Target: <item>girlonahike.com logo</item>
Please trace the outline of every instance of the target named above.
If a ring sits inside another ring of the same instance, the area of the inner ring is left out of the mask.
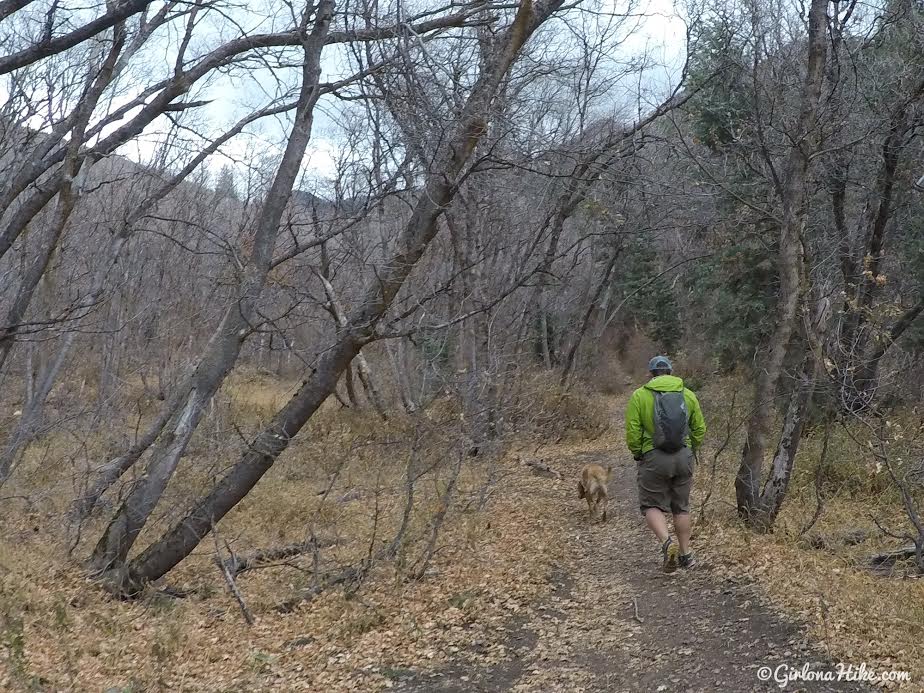
[[[757,670],[758,679],[766,682],[773,681],[781,690],[791,683],[806,682],[863,682],[874,683],[895,682],[902,683],[911,681],[910,672],[901,670],[876,670],[863,663],[858,665],[841,663],[829,668],[815,667],[807,663],[799,667],[783,663],[773,667],[764,665]]]

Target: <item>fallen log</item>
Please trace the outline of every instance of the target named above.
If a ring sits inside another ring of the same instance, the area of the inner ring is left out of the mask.
[[[222,562],[223,568],[229,571],[231,575],[235,577],[248,570],[256,568],[262,565],[279,561],[298,556],[335,545],[340,541],[331,538],[325,539],[312,538],[306,541],[252,552],[248,554],[234,555]]]
[[[910,559],[917,557],[917,548],[913,543],[894,550],[875,554],[869,557],[869,564],[874,567],[880,569],[894,565],[898,561]]]
[[[330,574],[313,587],[300,591],[297,595],[277,605],[276,611],[280,613],[291,613],[300,605],[311,601],[326,590],[347,583],[360,581],[368,568],[362,565],[348,567],[341,571]]]

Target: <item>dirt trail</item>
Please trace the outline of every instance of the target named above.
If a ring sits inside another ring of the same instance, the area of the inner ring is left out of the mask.
[[[657,545],[642,524],[635,495],[635,467],[622,450],[577,454],[553,465],[564,473],[564,480],[535,477],[525,492],[541,494],[547,502],[548,517],[567,540],[569,557],[554,569],[551,597],[527,609],[507,630],[505,660],[488,667],[478,665],[476,656],[483,643],[472,643],[470,660],[463,655],[454,665],[434,673],[419,672],[395,685],[395,690],[417,693],[469,693],[485,691],[550,692],[593,691],[663,693],[781,691],[871,691],[869,684],[841,681],[791,681],[782,689],[778,683],[759,680],[760,667],[775,669],[782,664],[800,669],[806,664],[815,672],[837,672],[835,665],[811,644],[799,627],[769,610],[761,601],[758,588],[744,580],[733,582],[712,569],[710,556],[699,552],[697,568],[665,576],[659,569]],[[617,462],[611,485],[610,519],[606,524],[590,524],[573,486],[582,465],[590,462]]]

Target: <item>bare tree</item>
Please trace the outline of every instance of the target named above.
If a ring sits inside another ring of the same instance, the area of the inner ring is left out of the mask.
[[[144,11],[152,4],[151,0],[126,0],[122,2],[107,1],[103,6],[105,11],[99,17],[63,34],[54,35],[54,28],[59,22],[56,15],[61,9],[59,3],[52,3],[46,14],[42,36],[28,47],[0,58],[0,75],[5,74],[70,49],[123,22],[130,17]],[[32,3],[21,0],[8,0],[0,6],[0,20]]]
[[[97,564],[100,569],[108,569],[116,590],[132,592],[140,583],[160,577],[187,556],[209,532],[210,527],[246,496],[335,387],[340,375],[364,345],[376,337],[376,326],[436,234],[438,218],[452,199],[459,179],[479,139],[485,131],[487,114],[498,87],[524,44],[540,25],[562,4],[556,0],[535,5],[527,0],[520,4],[516,14],[474,85],[450,137],[437,149],[431,169],[401,239],[398,251],[382,269],[377,281],[367,289],[361,304],[349,315],[349,327],[335,344],[323,354],[312,374],[286,406],[276,414],[272,423],[253,440],[243,458],[215,486],[209,494],[198,500],[190,514],[127,565]]]
[[[300,92],[293,127],[271,188],[263,204],[256,226],[251,254],[242,269],[234,301],[228,308],[189,378],[171,399],[169,408],[176,408],[166,419],[166,432],[155,446],[144,476],[125,500],[98,543],[93,556],[94,567],[102,572],[123,561],[164,491],[205,411],[207,405],[237,360],[243,342],[258,321],[257,304],[271,266],[281,218],[292,192],[311,134],[315,106],[319,97],[320,60],[333,13],[333,0],[323,0],[318,5],[306,7],[302,15],[304,61],[302,67]],[[310,33],[306,30],[310,20],[313,24]]]
[[[828,43],[826,32],[828,0],[813,0],[808,10],[808,40],[805,75],[800,96],[798,121],[791,137],[792,145],[777,186],[777,192],[782,209],[777,266],[780,277],[780,290],[774,329],[755,384],[755,399],[735,486],[739,513],[749,518],[758,506],[763,463],[772,416],[772,408],[784,361],[794,329],[803,292],[803,227],[805,216],[806,182],[813,150],[817,145],[817,119],[821,102]]]

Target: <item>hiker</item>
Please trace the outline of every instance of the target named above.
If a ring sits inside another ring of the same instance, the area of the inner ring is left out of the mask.
[[[684,386],[682,380],[672,374],[672,363],[665,356],[655,356],[649,363],[650,381],[632,394],[626,410],[626,443],[634,458],[638,462],[637,479],[640,509],[648,526],[660,541],[664,572],[673,572],[678,568],[691,568],[696,562],[690,547],[691,523],[689,513],[689,497],[694,469],[694,454],[702,443],[707,427],[696,395]],[[672,514],[678,543],[669,536],[666,514]]]

